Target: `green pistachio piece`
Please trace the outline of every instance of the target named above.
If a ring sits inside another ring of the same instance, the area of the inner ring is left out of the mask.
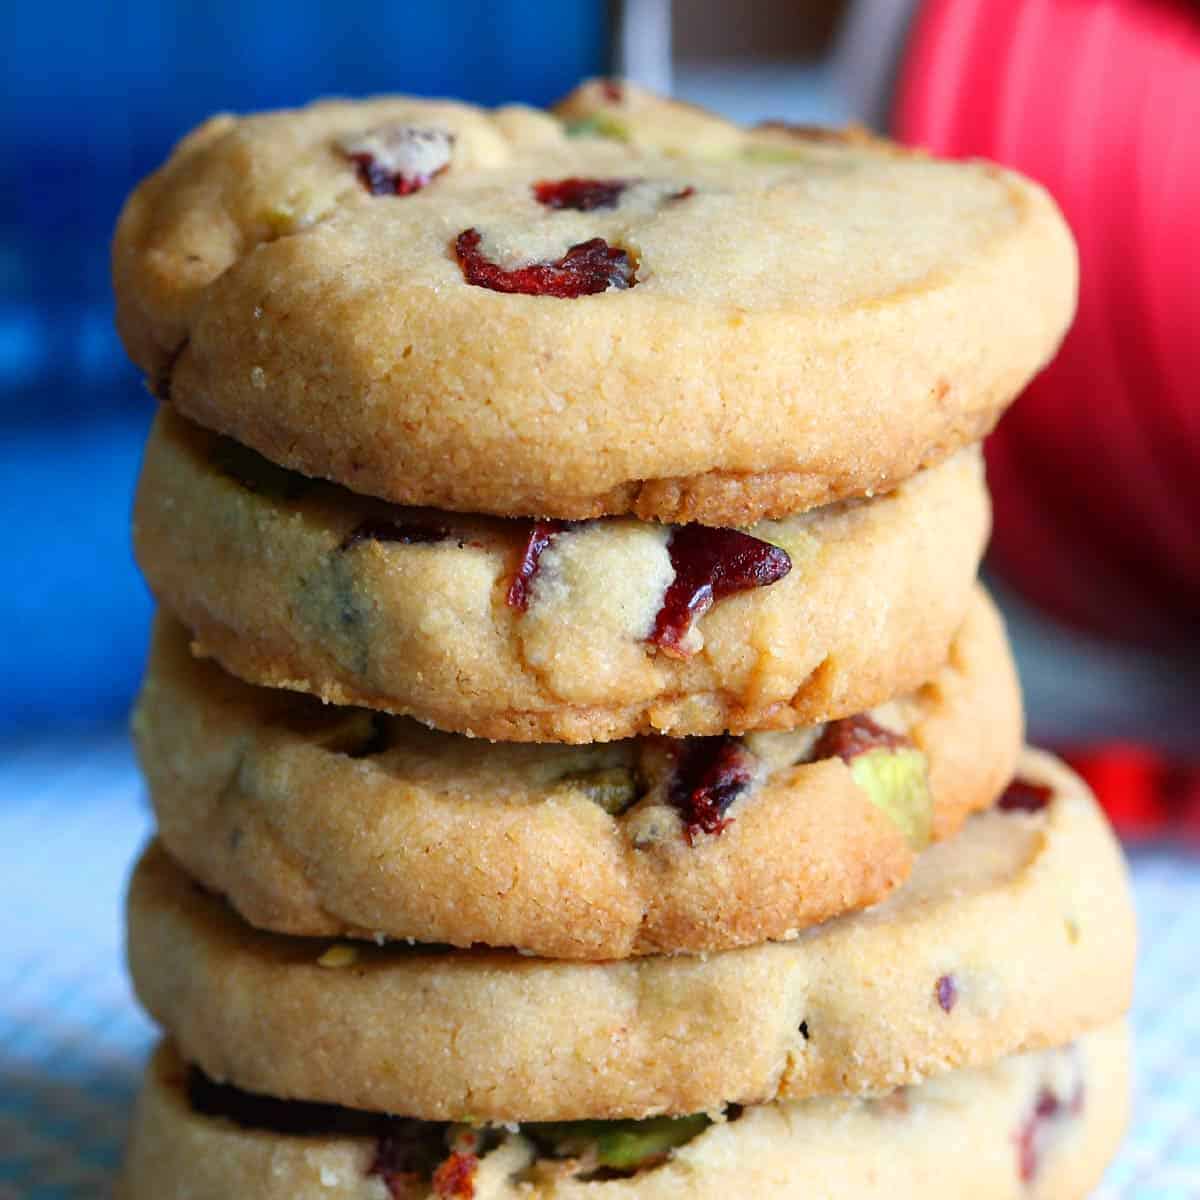
[[[637,797],[637,787],[633,772],[626,767],[608,767],[571,773],[559,780],[555,788],[581,793],[612,815],[618,815],[634,803]]]
[[[630,136],[627,124],[611,114],[600,112],[581,119],[567,121],[566,126],[567,137],[600,137],[623,141],[628,141]]]
[[[760,143],[749,143],[742,148],[742,157],[749,161],[767,164],[774,163],[793,163],[801,161],[806,157],[804,151],[796,148],[776,144]]]
[[[872,802],[898,826],[914,849],[922,849],[929,844],[932,834],[933,802],[928,783],[927,763],[924,754],[915,748],[906,747],[898,749],[880,748],[855,756],[850,765],[854,781],[866,791]]]
[[[531,1126],[529,1130],[537,1140],[551,1143],[558,1157],[579,1156],[594,1148],[598,1166],[616,1170],[636,1170],[664,1157],[671,1151],[687,1143],[704,1131],[711,1122],[704,1113],[680,1117],[658,1117],[641,1120],[560,1122]]]

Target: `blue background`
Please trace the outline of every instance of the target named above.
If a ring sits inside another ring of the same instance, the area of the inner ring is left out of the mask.
[[[160,164],[181,135],[214,111],[288,106],[322,95],[393,91],[453,95],[485,103],[550,103],[583,77],[603,70],[607,56],[607,9],[602,0],[572,0],[553,4],[499,0],[381,4],[355,0],[307,5],[289,1],[197,3],[4,4],[0,11],[0,44],[5,61],[0,117],[0,583],[0,732],[113,719],[128,706],[141,671],[151,603],[131,561],[128,525],[132,488],[153,404],[113,333],[107,246],[122,200],[137,180]]]

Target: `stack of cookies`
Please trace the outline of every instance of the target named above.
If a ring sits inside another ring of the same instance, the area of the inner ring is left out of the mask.
[[[128,954],[138,997],[167,1033],[148,1070],[121,1183],[125,1200],[355,1198],[1081,1197],[1099,1178],[1125,1122],[1133,918],[1120,853],[1092,797],[1061,764],[1022,747],[1021,699],[1001,621],[975,579],[990,520],[978,441],[1055,348],[1073,312],[1076,258],[1060,214],[1038,186],[988,164],[946,164],[861,135],[770,125],[749,130],[609,80],[584,85],[551,113],[397,98],[206,122],[127,203],[113,248],[121,334],[163,403],[147,449],[135,514],[137,558],[162,606],[134,728],[160,831],[136,869],[129,897]]]

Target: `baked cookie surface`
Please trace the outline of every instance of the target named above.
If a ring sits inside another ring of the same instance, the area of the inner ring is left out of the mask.
[[[226,1200],[233,1196],[263,1200],[382,1200],[397,1194],[419,1200],[472,1196],[480,1200],[727,1200],[731,1197],[788,1197],[815,1200],[1084,1200],[1114,1154],[1128,1117],[1130,1083],[1128,1033],[1121,1023],[1086,1035],[1068,1047],[1008,1057],[988,1067],[960,1071],[874,1099],[831,1098],[751,1107],[709,1121],[700,1116],[674,1125],[596,1122],[487,1131],[270,1101],[221,1088],[190,1072],[169,1044],[160,1047],[148,1069],[128,1148],[119,1200]],[[664,1151],[655,1143],[683,1138]]]
[[[177,861],[205,886],[226,896],[251,925],[289,934],[378,936],[458,945],[512,946],[551,958],[610,959],[661,952],[705,952],[777,938],[880,899],[907,876],[921,847],[952,835],[971,812],[990,806],[1012,776],[1022,739],[1019,691],[1000,619],[981,591],[951,648],[950,661],[922,688],[861,717],[790,732],[701,739],[648,738],[586,746],[487,743],[429,730],[410,720],[322,705],[311,697],[247,685],[189,653],[183,628],[161,616],[133,725],[162,840]]]
[[[337,943],[258,932],[197,886],[155,845],[143,859],[131,882],[127,947],[135,989],[145,1008],[210,1077],[251,1091],[438,1120],[513,1121],[625,1117],[719,1111],[724,1105],[894,1089],[963,1067],[985,1065],[1016,1051],[1059,1045],[1123,1015],[1130,1000],[1134,952],[1133,912],[1121,852],[1095,802],[1074,775],[1045,756],[1029,753],[998,807],[970,819],[958,836],[923,853],[908,881],[879,906],[811,928],[794,941],[733,950],[701,959],[677,956],[588,964],[535,959],[510,953]]]
[[[982,435],[1055,349],[1075,308],[1076,264],[1073,242],[1054,204],[1039,186],[989,163],[947,163],[877,140],[774,127],[749,130],[626,86],[581,88],[556,115],[518,107],[495,110],[405,98],[321,103],[296,111],[212,119],[182,141],[167,164],[135,190],[120,219],[112,252],[118,323],[130,355],[179,410],[288,467],[400,503],[470,512],[577,519],[629,512],[645,519],[737,526],[889,487]]]
[[[194,633],[198,649],[250,682],[314,692],[326,700],[403,713],[444,729],[507,740],[591,742],[653,731],[677,736],[796,726],[858,712],[919,686],[936,673],[968,608],[991,517],[979,453],[969,449],[870,501],[850,501],[739,531],[611,519],[560,526],[396,508],[288,472],[163,410],[147,449],[134,515],[136,554],[154,592]],[[702,590],[731,565],[745,586],[704,607]]]

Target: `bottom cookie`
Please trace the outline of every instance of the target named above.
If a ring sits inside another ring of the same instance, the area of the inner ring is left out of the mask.
[[[1130,1042],[1123,1022],[1087,1035],[1068,1047],[1009,1057],[987,1068],[960,1071],[875,1099],[830,1098],[727,1110],[725,1116],[612,1122],[583,1122],[474,1129],[260,1097],[211,1083],[164,1043],[149,1067],[130,1138],[118,1200],[306,1200],[542,1200],[684,1199],[759,1197],[847,1200],[870,1197],[971,1200],[1074,1200],[1088,1195],[1113,1155],[1127,1121]]]

